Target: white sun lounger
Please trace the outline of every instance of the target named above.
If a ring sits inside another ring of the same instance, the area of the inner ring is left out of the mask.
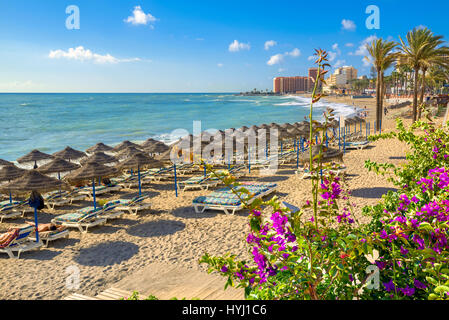
[[[347,142],[344,144],[345,148],[345,149],[350,150],[362,150],[367,147],[370,146],[369,141],[366,141],[362,142]]]
[[[25,226],[18,229],[16,236],[7,244],[0,248],[0,252],[7,253],[10,258],[15,259],[19,259],[22,252],[27,252],[33,250],[38,249],[43,246],[42,241],[36,242],[29,238],[30,234],[36,229],[32,226]]]
[[[28,213],[33,213],[34,209],[28,206],[28,205],[27,201],[14,201],[11,203],[7,202],[3,203],[0,207],[0,223],[1,223],[6,219],[12,219],[18,217],[23,217]]]
[[[69,204],[70,204],[70,199],[66,198],[68,196],[68,192],[66,191],[55,191],[57,192],[52,192],[48,194],[44,195],[44,202],[48,209],[52,209],[53,210],[58,206],[63,206]]]
[[[143,194],[142,196],[136,197],[132,199],[124,199],[114,200],[109,202],[104,205],[103,209],[106,210],[126,211],[130,214],[137,215],[139,211],[147,210],[151,207],[151,203],[142,202],[146,199],[150,198],[150,194]]]
[[[224,211],[225,214],[232,215],[236,212],[244,208],[244,203],[234,193],[229,190],[220,190],[207,196],[196,197],[192,202],[196,213],[202,213],[208,210],[217,210]],[[244,188],[251,192],[253,190],[255,191],[253,197],[247,201],[248,204],[252,203],[255,199],[261,198],[275,191],[277,186],[276,184],[248,184],[237,187],[239,188],[237,189]],[[247,197],[247,194],[242,194],[243,199]]]
[[[346,173],[347,168],[345,167],[341,167],[343,168],[333,169],[323,169],[323,174],[327,173],[328,171],[332,173],[333,175],[338,176],[339,176]],[[295,172],[297,174],[303,174],[301,178],[302,179],[312,178],[315,174],[310,172],[308,169],[300,169]]]
[[[119,185],[113,185],[109,186],[96,186],[95,189],[95,194],[98,195],[99,195],[116,191],[118,191],[123,188]],[[88,196],[89,198],[93,198],[93,191],[92,187],[88,188],[84,188],[86,189],[80,191],[79,193]]]
[[[56,240],[69,237],[69,231],[68,229],[65,229],[61,230],[39,231],[39,237],[40,239],[43,243],[45,248],[48,247],[49,243]],[[35,241],[36,241],[36,237],[35,232],[30,236],[30,240]],[[34,227],[34,223],[29,223],[30,225]]]
[[[90,228],[97,226],[106,224],[107,220],[108,219],[99,217],[98,213],[102,211],[102,208],[96,210],[92,207],[88,207],[74,213],[65,214],[57,217],[51,220],[52,223],[70,228],[76,228],[83,233],[87,233]]]
[[[220,180],[216,178],[212,178],[208,176],[207,177],[201,176],[197,176],[199,177],[193,177],[189,179],[184,181],[178,182],[178,186],[181,191],[185,191],[193,189],[209,190],[209,187],[213,187],[217,186],[220,182]]]

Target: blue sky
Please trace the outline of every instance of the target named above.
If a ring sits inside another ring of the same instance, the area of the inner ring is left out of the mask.
[[[355,1],[235,1],[155,0],[151,1],[105,0],[73,0],[69,2],[58,0],[31,1],[27,0],[0,0],[0,92],[237,92],[254,89],[272,89],[272,77],[306,75],[313,62],[309,60],[314,48],[322,48],[331,51],[332,66],[352,65],[358,69],[360,74],[369,74],[369,68],[363,64],[363,42],[375,36],[396,40],[416,26],[426,26],[436,33],[449,37],[447,18],[449,3],[445,1]],[[380,10],[380,30],[368,30],[364,24],[368,16],[365,12],[368,5],[376,5]],[[74,4],[80,9],[80,30],[66,29],[66,8]]]

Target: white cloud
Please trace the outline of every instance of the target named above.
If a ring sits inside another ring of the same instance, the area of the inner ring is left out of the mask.
[[[284,54],[278,54],[271,56],[267,64],[271,66],[283,62],[285,56],[298,57],[301,55],[301,51],[297,48],[294,48],[291,52],[287,52]]]
[[[354,54],[358,56],[364,56],[368,55],[368,51],[366,47],[368,43],[369,45],[372,41],[377,39],[377,36],[373,35],[374,36],[370,36],[363,40],[358,48]]]
[[[367,67],[371,65],[372,63],[372,61],[370,57],[367,56],[362,59],[363,65],[363,66]]]
[[[316,57],[314,56],[309,56],[307,60],[310,61],[314,60]]]
[[[284,68],[279,68],[278,71],[279,72],[281,73],[286,71],[286,69]]]
[[[265,50],[269,50],[271,46],[272,47],[273,47],[277,45],[277,42],[273,40],[268,40],[270,41],[266,41],[264,46]]]
[[[149,13],[145,13],[140,6],[136,6],[133,11],[133,15],[124,20],[125,22],[130,23],[134,25],[146,25],[150,24],[151,29],[155,27],[153,25],[157,20],[159,20]]]
[[[352,43],[346,43],[345,46],[348,47],[354,47],[354,44]]]
[[[222,66],[223,68],[223,64],[222,63],[218,63],[217,66],[221,68]]]
[[[282,54],[277,54],[272,56],[271,56],[268,62],[267,61],[267,65],[271,65],[270,66],[281,63],[283,61],[284,57]]]
[[[232,52],[237,52],[241,50],[250,50],[250,46],[249,43],[245,44],[246,43],[240,43],[239,41],[235,40],[229,45],[229,51]]]
[[[59,50],[51,50],[48,56],[51,59],[62,59],[84,61],[92,61],[99,64],[108,64],[106,63],[114,64],[122,62],[134,62],[141,61],[141,58],[119,59],[109,54],[103,55],[95,53],[88,49],[86,49],[82,46],[78,46],[77,48],[70,48],[66,51],[58,49]]]
[[[345,30],[351,31],[355,31],[356,30],[356,26],[355,23],[351,20],[349,20],[343,19],[341,23],[342,24],[342,28]]]
[[[331,62],[335,60],[337,56],[337,53],[330,51],[328,53],[328,61]]]
[[[299,57],[301,55],[301,51],[297,48],[294,48],[291,52],[287,52],[286,55],[289,55],[293,57]]]
[[[204,38],[197,38],[194,40],[199,41],[204,41]]]
[[[337,62],[332,66],[335,68],[339,68],[345,65],[346,61],[344,60],[337,60]]]

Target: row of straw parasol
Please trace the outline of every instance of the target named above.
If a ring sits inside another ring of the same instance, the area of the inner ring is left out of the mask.
[[[12,194],[25,194],[34,191],[41,193],[49,192],[55,190],[70,190],[69,184],[60,178],[60,173],[72,171],[65,179],[70,182],[92,179],[92,184],[94,199],[94,207],[96,210],[95,187],[95,179],[114,176],[119,174],[121,169],[134,169],[138,171],[139,181],[139,194],[141,195],[140,169],[144,167],[161,167],[163,164],[159,161],[152,158],[147,155],[142,151],[123,148],[123,154],[124,160],[115,167],[108,166],[101,164],[110,161],[115,161],[115,159],[103,153],[96,153],[85,161],[81,165],[64,160],[63,158],[74,159],[84,157],[84,154],[69,147],[59,153],[51,157],[53,160],[37,169],[28,170],[20,168],[9,162],[5,161],[1,161],[0,178],[0,182],[7,182],[0,186],[0,192],[5,193],[9,193],[11,204],[12,202]],[[34,161],[36,167],[36,162],[42,160],[51,158],[40,151],[35,150],[21,159],[21,163]],[[36,241],[39,242],[39,236],[37,230],[38,223],[37,214],[37,209],[35,206]],[[45,174],[58,173],[58,179],[50,177]]]

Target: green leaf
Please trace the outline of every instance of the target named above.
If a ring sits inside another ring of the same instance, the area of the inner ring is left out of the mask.
[[[426,280],[433,285],[437,286],[438,284],[438,282],[433,278],[428,276],[427,275]]]
[[[449,293],[449,287],[447,286],[439,286],[434,289],[434,292],[440,294],[440,295],[443,294]]]

